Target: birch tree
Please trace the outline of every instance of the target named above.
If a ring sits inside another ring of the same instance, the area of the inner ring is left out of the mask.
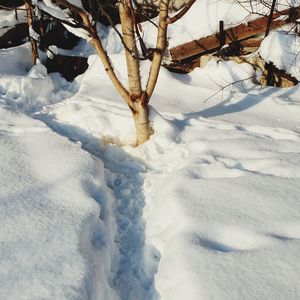
[[[59,20],[67,26],[84,30],[97,53],[112,83],[127,104],[132,113],[136,131],[136,145],[141,144],[148,140],[153,132],[149,120],[149,102],[154,91],[158,78],[164,54],[167,47],[167,32],[168,26],[180,17],[169,17],[169,10],[170,0],[157,0],[158,6],[157,37],[155,49],[147,49],[142,39],[139,31],[137,9],[138,2],[134,0],[119,0],[117,4],[118,8],[121,25],[121,31],[118,31],[110,19],[109,14],[103,9],[102,0],[89,0],[90,7],[93,7],[92,11],[96,11],[95,6],[111,21],[112,25],[118,32],[125,50],[125,56],[127,67],[128,86],[124,86],[117,76],[116,71],[112,65],[109,55],[104,48],[102,41],[97,32],[96,19],[95,13],[89,13],[82,5],[81,0],[25,0],[28,4],[36,6],[47,14]],[[142,88],[140,69],[140,59],[150,59],[151,63],[146,86]],[[183,9],[177,15],[181,17],[196,0],[190,0]],[[58,14],[53,13],[54,6],[58,9],[60,9],[69,16],[65,19]],[[139,41],[142,49],[142,57],[141,57],[137,41]],[[49,2],[52,7],[48,10]]]

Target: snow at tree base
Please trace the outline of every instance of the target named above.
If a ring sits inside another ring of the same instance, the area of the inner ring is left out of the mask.
[[[105,300],[118,299],[125,300],[160,299],[164,300],[237,299],[300,299],[300,85],[289,88],[262,87],[249,80],[241,80],[254,75],[254,69],[249,64],[212,60],[205,68],[197,68],[189,74],[174,74],[162,68],[151,103],[150,118],[155,133],[149,141],[134,148],[135,131],[130,111],[112,85],[98,57],[90,45],[83,41],[71,52],[75,55],[84,53],[88,58],[89,69],[72,82],[68,82],[57,73],[48,74],[42,63],[32,66],[30,44],[0,50],[0,300],[77,299]],[[284,36],[278,31],[271,34],[262,44],[259,50],[262,57],[285,69],[295,77],[300,78],[298,53],[300,49],[299,37]],[[103,29],[107,46],[113,54],[111,58],[121,80],[125,81],[126,69],[124,54],[113,30]],[[143,76],[147,75],[150,63],[144,60],[141,71]],[[180,35],[182,40],[189,27],[182,25]],[[221,91],[221,87],[237,81]],[[186,19],[179,24],[192,22]]]

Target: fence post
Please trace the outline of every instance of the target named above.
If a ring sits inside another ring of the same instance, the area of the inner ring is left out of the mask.
[[[219,46],[220,50],[225,44],[226,40],[226,35],[224,29],[224,21],[222,20],[220,21],[219,22]]]

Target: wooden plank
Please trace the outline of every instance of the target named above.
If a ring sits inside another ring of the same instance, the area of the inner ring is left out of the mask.
[[[213,50],[217,50],[220,44],[220,39],[219,34],[215,34],[210,36],[189,42],[170,49],[170,53],[173,61],[180,61],[194,56],[203,54]],[[241,24],[235,27],[225,30],[225,45],[235,41],[239,41],[256,35],[265,32],[268,21],[268,15],[257,19],[246,24]],[[286,24],[294,21],[300,17],[300,6],[294,8],[290,8],[273,14],[273,21],[271,25],[270,29],[274,29],[282,26]]]
[[[257,47],[257,49],[260,45],[262,41],[262,38],[248,38],[248,39],[240,41],[239,43],[241,47],[254,47],[252,48]]]

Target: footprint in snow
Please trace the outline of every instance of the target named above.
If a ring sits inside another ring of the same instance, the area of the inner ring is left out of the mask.
[[[196,242],[206,249],[214,251],[229,252],[243,251],[255,249],[263,248],[273,243],[273,238],[253,231],[242,228],[232,227],[234,226],[228,226],[230,227],[219,228],[212,231],[209,235],[203,236],[199,236],[193,239],[195,244]]]
[[[289,223],[287,224],[279,225],[277,229],[272,233],[269,235],[272,237],[281,240],[285,241],[292,240],[300,240],[300,223]]]
[[[293,131],[281,128],[272,128],[260,126],[254,125],[256,126],[251,126],[245,127],[238,125],[237,124],[236,129],[239,131],[247,132],[247,133],[260,135],[261,136],[265,136],[275,140],[288,140],[299,141],[300,137],[298,133]]]

